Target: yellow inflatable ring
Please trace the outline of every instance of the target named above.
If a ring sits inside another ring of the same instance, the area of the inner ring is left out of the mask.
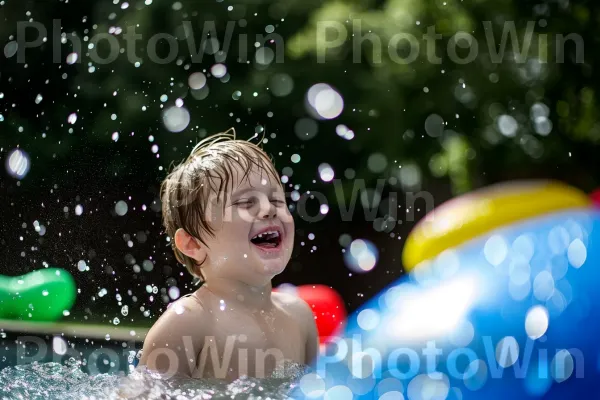
[[[403,252],[403,263],[406,271],[412,270],[422,261],[433,258],[443,251],[456,246],[492,230],[521,220],[565,209],[588,207],[592,206],[592,201],[584,192],[562,183],[551,181],[517,181],[519,182],[501,183],[460,196],[445,203],[428,213],[414,228],[407,238]]]

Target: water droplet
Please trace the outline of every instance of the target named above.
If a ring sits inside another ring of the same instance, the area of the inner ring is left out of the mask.
[[[120,201],[118,201],[115,206],[115,210],[116,214],[120,216],[124,216],[127,212],[128,210],[128,206],[126,202],[122,200]]]
[[[537,118],[542,117],[548,117],[549,115],[550,110],[549,110],[548,106],[542,103],[536,103],[532,105],[530,112],[530,116],[533,121]]]
[[[190,113],[186,108],[174,106],[166,109],[163,113],[163,122],[167,130],[171,132],[180,132],[186,129],[190,121]]]
[[[378,252],[376,247],[370,242],[364,239],[353,240],[344,255],[346,266],[354,272],[360,272],[362,273],[371,271],[375,267],[378,260]]]
[[[509,115],[500,115],[497,120],[497,125],[498,129],[504,136],[511,137],[515,136],[518,129],[518,124],[515,118]]]
[[[179,315],[183,314],[184,310],[184,307],[180,304],[176,304],[174,309],[175,313]]]
[[[78,61],[78,54],[76,53],[71,53],[67,56],[66,60],[67,64],[71,65]]]
[[[4,54],[6,58],[10,58],[14,56],[16,53],[18,49],[18,45],[16,41],[10,41],[5,45],[4,50]]]
[[[227,67],[223,64],[219,63],[214,65],[211,68],[211,74],[217,78],[221,78],[225,76],[227,72]]]
[[[171,286],[168,291],[169,297],[173,300],[174,300],[178,299],[180,295],[180,291],[178,287],[176,286]]]
[[[436,114],[430,114],[425,121],[425,130],[428,135],[432,137],[437,137],[441,136],[444,130],[444,121],[442,117]]]
[[[374,329],[378,326],[380,319],[379,313],[372,309],[365,309],[360,312],[357,317],[357,322],[361,329],[368,331]]]
[[[307,93],[307,99],[309,106],[309,111],[317,114],[314,116],[325,119],[333,119],[337,117],[342,113],[344,106],[344,102],[341,95],[329,85],[323,83],[319,83],[312,86]]]
[[[587,257],[587,250],[583,242],[579,239],[574,239],[569,246],[567,252],[567,257],[571,265],[576,268],[580,268],[585,262]]]
[[[329,182],[333,180],[334,178],[334,171],[330,165],[326,163],[324,163],[319,165],[318,170],[321,179],[325,182]]]
[[[201,72],[196,72],[191,74],[188,80],[188,83],[191,89],[197,90],[202,89],[205,85],[207,80],[205,75]]]
[[[63,338],[59,336],[55,336],[53,339],[53,351],[58,355],[62,355],[66,354],[68,347],[67,343],[66,342]]]
[[[341,137],[347,140],[352,140],[355,136],[353,131],[349,129],[346,125],[341,124],[336,126],[336,134]]]
[[[30,168],[30,159],[28,155],[23,151],[19,149],[15,149],[9,154],[7,164],[6,162],[7,171],[10,175],[18,179],[24,178],[28,172]]]
[[[539,135],[546,136],[552,131],[553,127],[551,120],[544,116],[539,117],[535,118],[534,123],[534,128],[535,130]]]
[[[500,265],[505,259],[507,254],[507,246],[506,242],[502,236],[496,235],[492,235],[486,242],[484,248],[484,254],[486,259],[491,265],[496,266]]]
[[[548,328],[549,322],[549,316],[548,312],[546,308],[538,305],[531,308],[527,313],[525,323],[525,329],[528,335],[531,339],[535,340],[543,336],[546,332]]]

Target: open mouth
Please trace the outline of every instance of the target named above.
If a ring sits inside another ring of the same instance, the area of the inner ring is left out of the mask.
[[[280,231],[275,230],[269,230],[256,235],[249,240],[254,244],[254,245],[263,249],[274,249],[278,248],[282,240]]]

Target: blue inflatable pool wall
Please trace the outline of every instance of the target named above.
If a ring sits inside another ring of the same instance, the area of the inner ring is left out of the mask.
[[[600,299],[600,212],[590,209],[577,209],[530,219],[490,232],[459,247],[445,251],[435,258],[424,263],[383,291],[350,316],[343,334],[330,343],[313,367],[313,372],[303,377],[291,395],[295,399],[353,400],[357,399],[408,400],[478,399],[495,400],[600,398],[600,311],[597,305]]]

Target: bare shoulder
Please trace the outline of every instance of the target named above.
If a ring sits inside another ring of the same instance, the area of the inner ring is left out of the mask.
[[[312,311],[310,307],[304,300],[299,297],[289,293],[279,292],[272,292],[272,298],[273,302],[279,307],[285,311],[294,315],[300,315],[312,318]]]
[[[310,364],[315,360],[318,354],[319,338],[314,314],[309,304],[299,297],[292,294],[279,292],[272,293],[272,299],[274,303],[290,316],[299,321],[306,338],[306,343],[304,360],[304,364]]]
[[[185,318],[191,316],[197,316],[205,312],[204,306],[199,302],[195,296],[185,296],[169,304],[167,308],[160,318],[167,317],[181,316],[181,318]]]
[[[140,365],[147,365],[148,369],[164,372],[181,374],[185,376],[191,376],[194,368],[196,358],[202,347],[203,340],[207,333],[207,328],[210,324],[208,314],[200,302],[193,297],[184,297],[170,304],[166,311],[159,317],[147,334],[144,343]]]
[[[164,312],[154,324],[148,333],[146,341],[161,343],[181,340],[184,337],[190,337],[192,341],[202,339],[206,332],[208,314],[202,304],[191,296],[189,297],[184,297],[170,304]]]

